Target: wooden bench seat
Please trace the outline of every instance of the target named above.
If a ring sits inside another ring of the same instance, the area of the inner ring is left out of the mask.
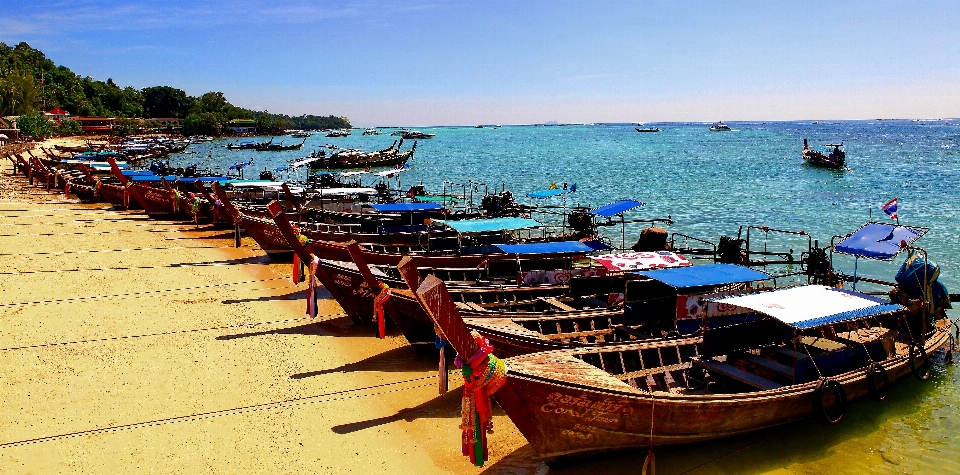
[[[810,357],[809,355],[801,351],[797,351],[789,348],[781,347],[777,347],[775,351],[779,354],[788,358],[795,360],[799,360]]]
[[[792,380],[793,376],[793,367],[775,361],[759,356],[747,353],[745,354],[738,355],[738,358],[762,368],[770,370],[787,377]]]
[[[847,348],[847,345],[830,339],[819,337],[811,337],[803,337],[799,340],[805,345],[816,348],[825,352],[839,351]]]
[[[782,385],[722,362],[713,360],[693,360],[694,364],[702,367],[715,374],[722,375],[761,390],[768,390],[780,388]]]
[[[565,311],[576,311],[577,309],[566,304],[552,297],[541,297],[540,300],[558,309]]]

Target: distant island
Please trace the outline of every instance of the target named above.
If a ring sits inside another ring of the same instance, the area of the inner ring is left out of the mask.
[[[157,86],[138,89],[129,86],[121,88],[110,78],[105,82],[78,75],[65,66],[59,66],[23,41],[13,48],[0,41],[0,117],[16,116],[18,125],[24,135],[33,136],[66,135],[80,132],[80,126],[71,117],[115,118],[114,132],[120,135],[135,133],[142,128],[143,120],[176,119],[185,135],[205,135],[218,136],[234,133],[228,124],[235,120],[254,121],[260,133],[277,133],[287,129],[300,129],[307,130],[352,128],[347,117],[305,115],[292,117],[284,114],[272,114],[267,111],[255,111],[234,106],[219,92],[208,92],[198,97],[189,96],[182,90],[168,86]],[[48,124],[48,115],[42,113],[57,109],[57,124]]]

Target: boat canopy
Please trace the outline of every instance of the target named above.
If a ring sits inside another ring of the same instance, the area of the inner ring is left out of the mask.
[[[655,252],[641,252],[608,254],[590,257],[608,269],[614,271],[636,271],[654,269],[660,269],[678,267],[687,267],[693,265],[689,260],[678,254],[668,251],[657,251]]]
[[[179,178],[179,181],[184,182],[199,182],[206,183],[215,182],[219,182],[223,183],[229,180],[229,178],[221,176],[210,176],[208,177],[183,177]]]
[[[146,170],[121,170],[121,174],[124,176],[151,176],[156,174],[152,171]]]
[[[161,181],[161,178],[168,181],[173,181],[179,178],[178,176],[172,175],[161,177],[158,175],[139,175],[137,176],[132,176],[130,177],[132,181],[141,182],[157,182]]]
[[[449,196],[423,195],[420,196],[415,196],[412,198],[422,202],[430,202],[455,203],[459,202],[459,197]]]
[[[568,189],[554,188],[556,189],[541,190],[527,193],[527,197],[537,199],[545,199],[550,197],[568,193],[572,192],[574,190]]]
[[[835,246],[835,251],[853,256],[888,261],[893,259],[902,249],[902,243],[908,246],[925,234],[927,230],[923,228],[912,227],[882,223],[867,223]]]
[[[537,227],[541,224],[535,220],[527,218],[492,218],[488,219],[443,220],[433,221],[442,224],[462,234],[501,231],[517,230]]]
[[[752,294],[716,299],[711,301],[721,304],[727,304],[752,310],[772,317],[792,327],[802,330],[831,324],[858,320],[881,314],[902,310],[903,306],[878,298],[852,291],[817,285],[805,285]]]
[[[318,188],[311,191],[316,192],[323,196],[337,196],[360,195],[360,194],[367,195],[374,195],[378,192],[374,188],[364,187],[347,187],[343,188]]]
[[[712,264],[710,265],[694,266],[637,272],[638,275],[648,277],[678,289],[707,286],[711,286],[758,281],[769,279],[770,275],[750,268],[733,264]]]
[[[598,208],[590,211],[588,213],[604,217],[610,217],[621,214],[632,209],[644,206],[644,203],[633,200],[622,200]]]
[[[580,254],[592,252],[597,249],[592,246],[580,241],[564,241],[562,242],[550,242],[536,243],[514,244],[497,244],[494,246],[508,254],[557,254],[561,253],[572,254]]]
[[[319,156],[317,157],[310,157],[302,158],[291,163],[289,165],[290,168],[293,169],[299,168],[306,165],[319,160],[327,158],[323,156]]]
[[[234,187],[279,187],[284,183],[282,182],[271,181],[265,180],[227,180],[226,184],[229,184]]]
[[[439,210],[443,209],[441,205],[434,203],[396,203],[394,204],[371,204],[370,206],[379,213],[388,213],[392,212],[396,213],[409,212],[418,212]]]

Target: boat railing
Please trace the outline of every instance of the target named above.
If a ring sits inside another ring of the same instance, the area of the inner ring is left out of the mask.
[[[715,261],[717,257],[717,245],[712,242],[682,233],[675,232],[671,234],[670,243],[671,249],[676,252],[680,252],[685,255],[690,256],[708,256]],[[698,248],[689,247],[690,242],[705,244],[710,247]]]

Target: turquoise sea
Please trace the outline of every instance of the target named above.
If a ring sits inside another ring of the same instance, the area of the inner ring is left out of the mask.
[[[619,199],[636,199],[646,206],[627,213],[627,219],[673,218],[668,231],[715,241],[721,235],[736,236],[740,227],[759,226],[809,233],[822,246],[872,220],[890,222],[879,207],[890,198],[899,197],[900,223],[930,229],[918,242],[941,267],[941,279],[953,293],[960,293],[960,119],[816,122],[731,122],[732,132],[709,132],[707,123],[649,123],[660,128],[660,133],[637,133],[631,124],[544,126],[429,127],[417,129],[437,136],[419,143],[411,171],[401,174],[400,189],[421,183],[431,192],[463,193],[465,184],[481,195],[485,189],[510,189],[521,203],[529,203],[526,193],[547,188],[553,183],[577,184],[577,192],[546,200],[549,204],[597,207]],[[960,378],[954,366],[938,364],[930,382],[907,381],[895,387],[885,402],[862,401],[851,405],[842,424],[825,428],[812,421],[710,444],[657,450],[658,473],[960,473]],[[256,163],[246,171],[248,179],[264,168],[273,169],[329,144],[369,151],[388,147],[396,138],[386,128],[381,136],[361,136],[361,129],[344,138],[310,137],[301,151],[277,152],[230,151],[225,146],[231,139],[190,146],[187,153],[170,157],[173,166],[204,162],[214,170],[254,157]],[[804,137],[813,146],[844,142],[849,170],[833,171],[805,166],[800,157]],[[903,258],[902,254],[892,263],[837,258],[835,264],[841,271],[891,280]],[[751,229],[751,249],[794,250],[796,256],[807,247],[805,238]],[[633,224],[625,230],[627,245],[635,241],[642,224]],[[620,227],[605,228],[615,245],[620,243]],[[949,311],[952,318],[960,318],[960,308]],[[283,136],[285,144],[301,140]]]

